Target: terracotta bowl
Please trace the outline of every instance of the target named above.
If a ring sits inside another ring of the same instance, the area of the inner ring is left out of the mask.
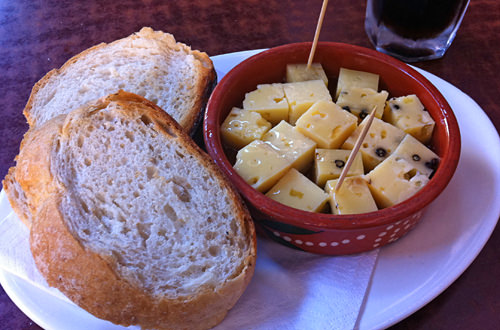
[[[421,218],[425,208],[442,192],[455,172],[460,154],[460,133],[456,119],[449,105],[437,89],[423,76],[407,65],[391,57],[372,50],[351,45],[329,42],[320,42],[317,47],[314,62],[320,62],[329,78],[329,89],[334,92],[340,67],[372,72],[380,75],[379,89],[386,89],[391,97],[416,93],[436,123],[432,141],[433,150],[441,157],[439,166],[429,183],[411,198],[399,204],[370,213],[351,215],[339,215],[312,213],[292,208],[276,202],[254,189],[241,178],[233,168],[231,157],[222,145],[219,127],[233,106],[241,106],[245,94],[255,89],[258,84],[284,81],[286,63],[306,63],[309,55],[311,43],[288,44],[267,50],[251,57],[239,64],[225,76],[215,88],[208,103],[204,121],[204,137],[207,151],[239,191],[246,202],[260,231],[286,245],[314,253],[336,255],[357,253],[374,249],[395,241],[411,230]]]

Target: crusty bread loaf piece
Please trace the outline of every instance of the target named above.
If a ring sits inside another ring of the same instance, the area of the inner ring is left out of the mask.
[[[9,169],[7,174],[2,182],[3,188],[9,201],[12,208],[20,220],[29,228],[31,228],[32,219],[31,208],[28,202],[24,192],[19,184],[15,178],[16,167],[14,166]]]
[[[65,115],[60,115],[47,123],[46,127],[42,130],[38,127],[33,127],[26,132],[20,146],[20,153],[16,158],[17,165],[10,168],[8,173],[2,182],[11,206],[22,222],[29,228],[31,228],[33,213],[40,194],[33,194],[29,189],[27,193],[19,183],[18,178],[20,178],[26,182],[25,188],[31,189],[34,182],[39,189],[48,189],[50,185],[47,177],[39,174],[44,167],[38,165],[46,163],[48,155],[39,150],[39,145],[44,145],[45,142],[53,139],[52,135],[57,133],[60,126],[64,119]],[[28,160],[31,164],[25,164]],[[31,196],[29,199],[27,194]]]
[[[36,265],[49,284],[59,289],[78,305],[100,318],[124,325],[137,324],[144,328],[169,329],[204,329],[212,327],[221,321],[246,288],[254,271],[256,254],[255,231],[250,217],[239,196],[212,161],[174,120],[150,102],[139,96],[124,92],[120,92],[48,121],[30,134],[18,158],[16,178],[34,208],[30,242]]]
[[[173,35],[145,27],[135,34],[108,44],[103,43],[86,50],[70,59],[59,69],[52,70],[36,83],[25,108],[24,113],[32,130],[52,118],[68,112],[100,97],[116,92],[121,89],[144,96],[166,111],[189,133],[192,135],[202,117],[204,107],[216,81],[216,77],[212,62],[206,53],[195,50],[181,43],[176,42]],[[3,186],[12,207],[24,224],[31,226],[31,208],[22,189],[15,179],[15,167],[11,168],[3,181]]]
[[[202,110],[212,90],[216,77],[212,62],[206,53],[193,50],[187,45],[176,42],[175,38],[170,34],[144,27],[138,32],[127,37],[108,44],[102,43],[86,50],[68,60],[61,68],[50,71],[34,86],[24,112],[30,127],[42,124],[51,118],[79,107],[85,103],[118,91],[123,90],[140,95],[155,103],[173,117],[183,127],[191,133],[202,116]]]
[[[12,166],[9,170],[2,183],[8,199],[12,208],[21,221],[29,228],[31,228],[32,219],[30,206],[29,206],[24,192],[17,181],[15,179],[15,173],[16,167]]]

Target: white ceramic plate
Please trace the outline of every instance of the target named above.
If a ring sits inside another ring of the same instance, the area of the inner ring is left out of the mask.
[[[492,123],[480,107],[469,97],[447,82],[422,70],[418,70],[425,76],[443,93],[456,114],[462,134],[462,153],[456,173],[448,186],[436,202],[430,205],[419,225],[401,240],[381,249],[370,288],[358,324],[360,329],[382,329],[394,324],[421,308],[452,284],[472,262],[481,250],[493,231],[500,215],[500,139]],[[123,329],[106,321],[99,320],[76,306],[51,296],[18,277],[0,270],[0,283],[13,301],[28,317],[45,329]],[[215,56],[212,58],[220,78],[242,60],[258,52],[257,50]]]

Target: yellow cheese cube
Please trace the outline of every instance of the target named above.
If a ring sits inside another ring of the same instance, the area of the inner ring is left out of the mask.
[[[343,110],[331,101],[318,101],[307,110],[299,119],[296,124],[297,130],[317,143],[318,147],[331,149],[334,148],[339,148],[349,135],[356,129],[357,121],[357,117]]]
[[[256,90],[246,93],[243,103],[243,109],[248,110],[255,111],[261,114],[263,118],[269,121],[274,125],[278,123],[282,120],[288,121],[289,104],[285,97],[282,84],[274,83],[276,84],[264,84],[258,85]]]
[[[367,175],[370,190],[377,204],[381,208],[388,207],[399,203],[407,199],[412,196],[422,188],[430,180],[427,176],[419,172],[417,168],[402,158],[393,154],[382,162],[370,172]]]
[[[332,99],[328,90],[322,80],[312,80],[310,81],[296,82],[283,84],[284,91],[289,105],[289,117],[288,122],[293,125],[294,125],[301,115],[307,111],[316,101],[323,100],[331,101]]]
[[[338,179],[328,181],[325,188],[329,196],[329,201],[332,213],[340,215],[345,214],[356,214],[372,212],[378,210],[377,206],[373,198],[367,183],[362,176],[354,176],[345,178],[340,188],[336,193],[335,189]]]
[[[292,164],[290,165],[300,171],[305,171],[310,167],[313,162],[314,152],[317,143],[308,138],[295,129],[293,126],[284,121],[282,121],[265,134],[261,139],[269,143]]]
[[[372,169],[390,155],[397,147],[406,134],[400,129],[377,118],[373,118],[373,121],[366,136],[360,148],[360,151],[362,155],[365,171],[368,171]],[[341,149],[348,149],[352,150],[357,139],[368,119],[367,117],[350,136],[346,140]]]
[[[316,149],[314,161],[314,178],[317,185],[323,187],[328,180],[335,179],[339,177],[346,163],[351,152],[350,150],[334,149]],[[357,153],[351,166],[347,174],[347,176],[363,175],[364,173],[362,158],[361,154]]]
[[[404,159],[415,167],[420,173],[424,174],[429,177],[430,177],[437,167],[439,163],[440,157],[411,135],[407,134],[396,149],[393,154]]]
[[[427,144],[431,139],[435,124],[435,123],[429,113],[425,110],[423,105],[417,96],[412,94],[413,95],[404,96],[396,98],[392,98],[388,101],[385,109],[384,120],[391,123],[416,138],[422,143]]]
[[[336,99],[338,98],[341,91],[347,89],[354,87],[370,88],[378,92],[379,75],[372,73],[344,68],[340,68],[336,92]]]
[[[352,113],[358,117],[360,122],[373,111],[372,110],[375,106],[377,107],[375,115],[378,118],[382,118],[384,111],[386,101],[389,93],[386,91],[377,92],[370,88],[351,87],[341,91],[336,103],[338,105],[343,109]]]
[[[291,167],[291,165],[289,161],[283,157],[269,144],[260,140],[255,140],[243,148],[238,151],[234,168],[239,175],[249,184],[254,188],[261,192],[265,192],[277,182]]]
[[[222,140],[229,146],[238,150],[254,140],[259,139],[271,128],[271,124],[258,113],[244,110],[234,107],[230,112],[222,124],[220,131]]]
[[[270,198],[288,206],[306,211],[315,212],[321,212],[324,208],[328,199],[328,195],[300,172],[292,168],[265,194]]]
[[[320,63],[312,63],[310,67],[308,68],[306,63],[301,63],[299,64],[287,64],[286,69],[286,82],[296,82],[314,80],[322,80],[328,87],[328,80],[327,76]]]

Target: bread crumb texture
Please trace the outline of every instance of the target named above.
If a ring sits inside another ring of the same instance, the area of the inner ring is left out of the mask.
[[[243,261],[247,256],[251,242],[232,210],[234,202],[227,196],[226,189],[176,136],[171,136],[176,141],[167,141],[147,115],[130,115],[116,103],[110,103],[107,108],[94,111],[92,115],[70,118],[75,121],[65,125],[63,135],[59,140],[55,162],[58,169],[58,176],[67,190],[60,209],[71,232],[84,247],[100,255],[114,260],[115,270],[119,275],[156,297],[174,298],[192,295],[202,289],[215,290],[228,279],[240,274]]]

